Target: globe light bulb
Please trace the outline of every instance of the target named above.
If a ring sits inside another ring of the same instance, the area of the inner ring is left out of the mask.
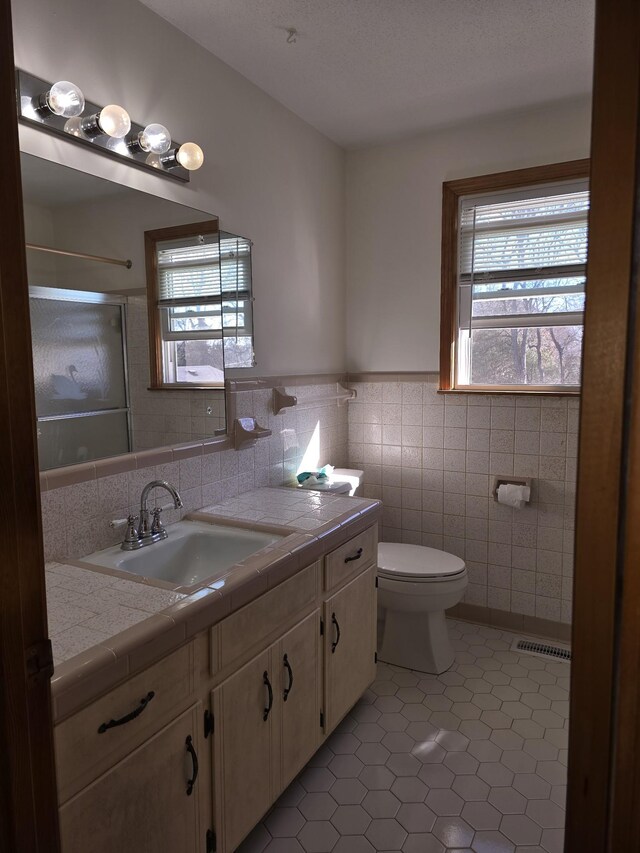
[[[171,135],[165,126],[157,123],[148,124],[138,135],[138,143],[143,152],[157,154],[162,154],[167,152],[171,146]]]
[[[67,81],[61,81],[54,83],[45,97],[46,105],[53,114],[67,118],[79,116],[83,111],[85,107],[85,98],[80,88],[71,82]]]
[[[102,108],[98,114],[97,121],[99,127],[103,133],[113,138],[120,139],[124,137],[130,132],[131,126],[131,120],[126,110],[120,106],[113,103]]]
[[[182,167],[190,171],[194,171],[200,168],[204,161],[204,154],[200,146],[195,143],[189,142],[179,146],[176,155],[176,159]]]
[[[68,133],[73,136],[80,138],[86,138],[82,130],[82,120],[79,116],[68,118],[64,126],[64,131]]]

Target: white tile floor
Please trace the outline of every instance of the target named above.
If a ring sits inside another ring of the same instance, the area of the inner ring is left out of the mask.
[[[568,719],[569,664],[510,651],[513,634],[452,620],[449,624],[457,659],[450,670],[437,678],[379,663],[376,682],[240,848],[241,853],[397,853],[561,853],[563,845]]]

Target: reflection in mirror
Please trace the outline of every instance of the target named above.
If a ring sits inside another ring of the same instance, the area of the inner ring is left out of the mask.
[[[145,449],[210,438],[225,432],[224,364],[221,359],[216,385],[204,388],[174,387],[169,390],[151,390],[145,232],[204,222],[212,223],[217,236],[217,217],[29,155],[21,155],[27,245],[57,249],[56,253],[33,248],[27,252],[30,293],[40,466],[42,470]]]
[[[151,388],[192,387],[224,387],[224,367],[254,367],[252,332],[251,277],[251,243],[248,239],[218,231],[218,223],[210,221],[146,232],[147,294],[151,348]]]

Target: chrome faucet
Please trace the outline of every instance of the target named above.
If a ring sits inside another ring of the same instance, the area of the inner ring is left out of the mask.
[[[150,525],[150,515],[147,505],[148,496],[153,489],[160,488],[166,490],[172,498],[174,509],[184,506],[177,490],[169,482],[162,480],[155,480],[148,483],[142,490],[139,516],[130,515],[127,519],[127,531],[121,546],[122,550],[135,550],[167,538],[168,534],[162,523],[160,516],[164,508],[156,506],[151,511],[152,520]]]

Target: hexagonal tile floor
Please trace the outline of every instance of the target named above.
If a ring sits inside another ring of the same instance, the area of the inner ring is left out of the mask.
[[[449,671],[437,677],[379,663],[376,681],[240,848],[241,853],[492,853],[561,853],[563,847],[568,723],[569,664],[510,651],[513,634],[486,627],[448,620],[457,660]]]

